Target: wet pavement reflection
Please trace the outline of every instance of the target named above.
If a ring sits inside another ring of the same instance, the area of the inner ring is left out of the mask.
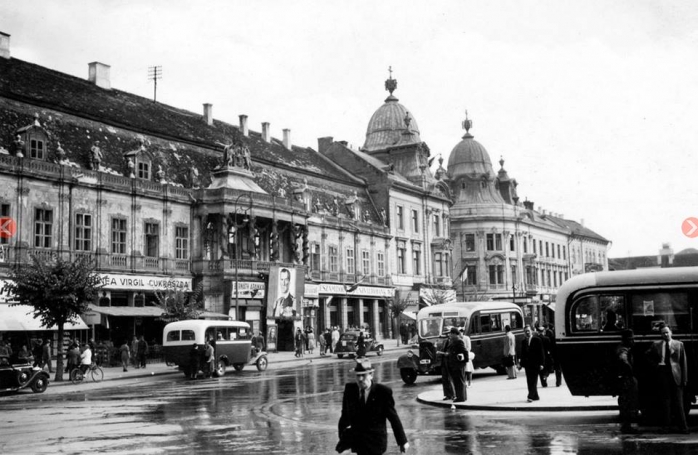
[[[116,381],[110,386],[87,391],[63,391],[57,387],[42,395],[25,394],[0,397],[0,453],[73,453],[212,454],[225,453],[248,454],[332,454],[337,440],[337,423],[341,410],[342,391],[346,382],[354,380],[351,361],[331,364],[310,364],[300,367],[271,369],[261,373],[251,369],[238,373],[231,372],[222,378],[190,381],[181,374],[150,378],[142,382]],[[614,413],[545,413],[452,411],[416,403],[416,394],[436,384],[435,380],[423,377],[412,386],[403,385],[393,359],[387,356],[374,362],[377,380],[393,388],[398,410],[410,441],[410,453],[421,454],[547,454],[696,453],[698,440],[674,444],[671,437],[619,436]],[[400,453],[391,433],[388,453]],[[477,393],[477,381],[468,393]]]

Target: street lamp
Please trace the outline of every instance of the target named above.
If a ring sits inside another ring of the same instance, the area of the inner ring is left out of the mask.
[[[237,244],[239,238],[237,234],[239,228],[249,221],[247,217],[247,211],[251,212],[252,204],[253,203],[251,195],[247,193],[241,193],[236,199],[234,205],[234,216],[233,223],[229,231],[229,242],[231,238],[231,230],[232,232],[232,239],[234,240],[235,252],[234,264],[235,276],[235,320],[238,320],[239,314],[239,257]],[[242,224],[238,225],[237,221],[238,209],[238,203],[241,197],[245,196],[249,198],[249,206],[245,213]]]

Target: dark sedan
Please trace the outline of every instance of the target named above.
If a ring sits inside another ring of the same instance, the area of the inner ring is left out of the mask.
[[[335,352],[339,358],[343,358],[345,354],[350,357],[357,357],[359,331],[347,331],[342,334],[335,348]],[[373,352],[380,356],[383,354],[384,348],[383,344],[371,338],[365,337],[364,340],[364,344],[366,353]]]

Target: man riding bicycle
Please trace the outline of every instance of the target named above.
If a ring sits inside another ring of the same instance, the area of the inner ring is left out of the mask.
[[[83,343],[84,350],[80,355],[80,369],[84,375],[90,367],[92,363],[92,351],[87,343]]]

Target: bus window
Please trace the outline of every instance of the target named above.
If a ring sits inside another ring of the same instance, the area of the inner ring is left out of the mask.
[[[638,333],[651,333],[657,330],[657,325],[659,321],[664,321],[673,331],[682,332],[690,332],[690,318],[688,306],[688,297],[686,292],[676,291],[665,291],[661,292],[636,292],[631,296],[633,329]]]
[[[181,340],[184,341],[194,341],[195,339],[195,334],[193,330],[182,330]]]
[[[579,332],[617,331],[625,328],[625,298],[621,295],[591,295],[583,298],[574,303],[572,307],[572,312],[574,320],[573,329]]]
[[[503,324],[506,325],[508,324],[512,330],[515,329],[519,329],[523,327],[523,321],[520,313],[516,312],[512,313],[509,313],[509,320],[506,324],[503,320]]]
[[[478,317],[473,317],[471,320],[469,335],[479,334],[480,333],[479,322],[480,321]]]
[[[480,327],[481,333],[487,333],[491,331],[491,322],[490,315],[481,315],[480,318]]]
[[[499,314],[494,314],[490,315],[490,331],[493,332],[501,332],[502,330],[501,315]]]
[[[168,332],[167,337],[167,341],[180,341],[180,331],[174,330],[176,331],[172,331]]]
[[[225,340],[229,337],[227,337],[228,333],[228,328],[224,327],[219,327],[217,328],[216,329],[216,340]]]

